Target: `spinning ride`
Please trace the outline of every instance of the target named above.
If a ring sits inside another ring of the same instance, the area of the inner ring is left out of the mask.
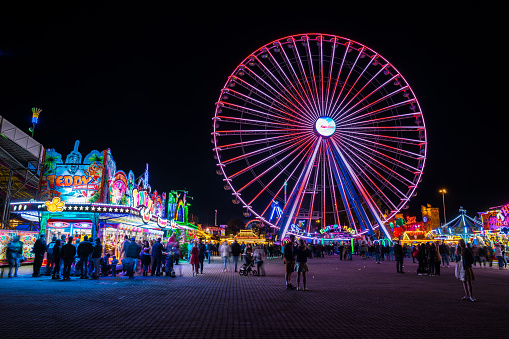
[[[370,48],[350,39],[338,36],[322,34],[300,34],[279,39],[259,48],[242,61],[227,79],[215,108],[212,137],[214,156],[217,160],[217,174],[224,176],[224,188],[232,192],[233,203],[243,205],[245,216],[252,215],[280,231],[282,236],[295,231],[295,225],[302,226],[302,232],[313,234],[319,225],[338,224],[355,234],[372,233],[379,226],[384,237],[391,237],[384,224],[406,205],[415,192],[425,164],[427,145],[425,124],[417,98],[408,83],[397,69],[382,56]],[[278,201],[283,211],[277,219],[270,219],[273,201]]]

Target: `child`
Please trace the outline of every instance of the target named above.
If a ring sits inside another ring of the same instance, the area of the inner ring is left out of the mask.
[[[111,268],[113,277],[116,277],[116,268],[119,261],[117,260],[115,255],[112,256]]]
[[[110,268],[109,261],[110,255],[108,252],[101,260],[101,268],[102,276],[108,276],[108,275]]]

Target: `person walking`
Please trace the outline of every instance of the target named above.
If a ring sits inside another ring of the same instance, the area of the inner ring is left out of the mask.
[[[307,291],[306,282],[306,273],[308,270],[307,260],[309,256],[309,249],[306,245],[303,239],[299,239],[299,244],[294,250],[294,252],[296,259],[295,271],[297,272],[297,290]],[[303,285],[303,289],[300,288],[300,279],[302,273]]]
[[[44,235],[42,234],[41,234],[34,244],[33,251],[35,258],[34,257],[33,272],[32,277],[41,277],[40,272],[40,271],[46,250],[46,243],[44,239]]]
[[[67,244],[63,245],[61,251],[63,262],[64,267],[63,268],[63,280],[71,280],[70,277],[71,268],[74,261],[74,258],[76,254],[76,248],[72,243],[73,237],[69,236]]]
[[[219,253],[220,255],[223,259],[223,272],[226,272],[227,268],[228,259],[231,251],[230,246],[228,246],[227,241],[224,241],[219,248]],[[238,261],[238,256],[237,259]]]
[[[242,251],[240,244],[238,243],[236,239],[235,239],[231,246],[231,254],[233,259],[234,265],[234,271],[237,272],[238,261]]]
[[[11,278],[13,277],[12,274],[14,268],[14,277],[17,277],[18,277],[18,270],[21,257],[22,259],[23,249],[23,242],[21,242],[19,236],[15,235],[7,245],[6,252],[6,256],[8,261],[9,267],[9,272],[8,277]]]
[[[52,275],[52,279],[61,279],[60,275],[59,274],[60,270],[61,250],[61,240],[57,239],[53,247],[52,260],[54,262],[54,266]]]
[[[162,238],[158,238],[156,242],[152,245],[152,249],[151,253],[152,259],[152,267],[151,276],[155,276],[153,275],[159,276],[161,275],[160,271],[161,267],[161,263],[163,258],[163,251],[164,249],[162,244],[161,243]]]
[[[394,257],[396,261],[397,274],[398,273],[405,273],[403,270],[403,266],[404,252],[403,248],[400,243],[399,240],[396,240],[393,248],[394,252]]]
[[[206,251],[206,247],[204,243],[203,245],[202,239],[199,239],[198,246],[199,251],[199,255],[200,273],[203,274],[203,269]]]
[[[95,241],[95,245],[93,246],[92,257],[93,262],[94,266],[94,271],[92,275],[92,279],[98,279],[100,274],[100,270],[101,270],[100,264],[102,253],[103,246],[102,245],[100,241],[100,238],[96,238]]]
[[[192,268],[193,276],[198,275],[198,267],[200,263],[199,254],[198,242],[194,242],[192,249],[191,247],[190,259],[190,263],[192,266]]]
[[[81,265],[81,274],[80,279],[88,279],[88,278],[87,271],[88,273],[87,267],[89,259],[89,257],[93,250],[93,244],[88,241],[88,237],[86,234],[83,241],[78,245],[77,254],[80,259]]]
[[[291,289],[292,290],[296,288],[291,284],[291,275],[295,269],[295,260],[294,251],[293,253],[294,247],[295,237],[292,233],[289,237],[289,242],[285,245],[283,249],[284,261],[286,265],[285,279],[286,287],[287,289]]]
[[[455,274],[456,278],[462,281],[463,287],[464,287],[465,295],[461,300],[469,300],[474,302],[477,300],[473,297],[472,290],[472,286],[471,282],[475,279],[474,274],[472,269],[472,265],[474,261],[474,256],[472,252],[466,245],[464,240],[460,239],[456,250],[456,254],[460,256],[460,260],[456,264]]]

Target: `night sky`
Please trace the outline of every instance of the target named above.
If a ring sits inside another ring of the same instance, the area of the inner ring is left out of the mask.
[[[449,221],[462,205],[471,217],[490,207],[509,203],[507,147],[507,99],[506,20],[502,4],[467,5],[461,2],[441,2],[439,7],[425,1],[421,7],[413,3],[397,6],[363,4],[357,7],[327,6],[313,1],[311,7],[294,5],[277,8],[257,2],[232,6],[217,1],[215,6],[201,7],[196,2],[163,7],[149,6],[144,3],[105,2],[98,7],[75,5],[58,6],[42,4],[14,9],[11,2],[0,10],[0,114],[26,132],[31,125],[31,107],[43,108],[35,133],[35,139],[65,156],[72,150],[75,140],[80,139],[80,153],[110,148],[118,169],[141,175],[148,162],[151,187],[159,192],[185,188],[194,199],[190,211],[204,223],[214,223],[214,210],[218,209],[218,222],[224,224],[229,218],[242,216],[242,207],[232,204],[230,192],[224,191],[222,178],[215,173],[211,136],[214,105],[227,78],[239,63],[254,50],[276,39],[293,34],[319,32],[347,37],[370,47],[388,59],[403,75],[412,87],[422,107],[428,134],[428,157],[421,183],[407,213],[420,216],[420,205],[428,203],[441,208],[442,197],[437,190],[447,188],[446,207]]]

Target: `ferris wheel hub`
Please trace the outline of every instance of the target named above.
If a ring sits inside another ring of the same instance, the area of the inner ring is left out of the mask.
[[[323,117],[318,118],[316,122],[315,123],[315,129],[317,133],[321,136],[325,137],[329,137],[335,133],[336,129],[336,125],[335,121],[331,118],[326,116],[321,116]]]

